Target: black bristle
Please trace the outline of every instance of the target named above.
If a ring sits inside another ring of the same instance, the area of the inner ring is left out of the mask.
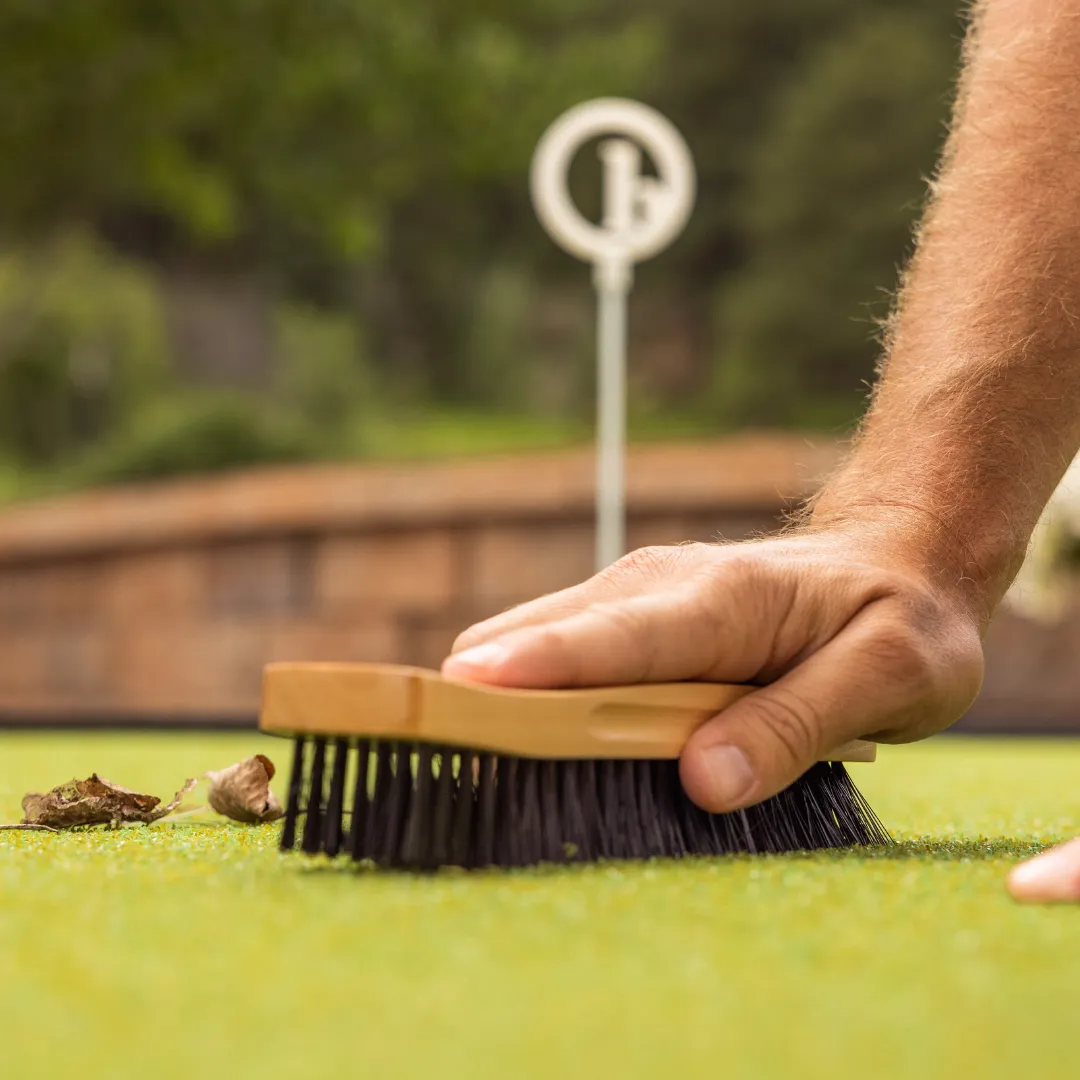
[[[647,857],[661,857],[664,853],[664,844],[654,797],[654,764],[646,759],[634,763],[635,782],[641,814],[642,842]]]
[[[336,855],[340,851],[343,834],[343,818],[345,799],[345,789],[349,747],[346,739],[338,739],[332,744],[334,757],[329,790],[327,796],[323,827],[324,831],[323,851],[330,856]]]
[[[479,819],[479,825],[475,858],[475,865],[480,868],[495,865],[496,815],[495,756],[491,754],[481,754],[478,761],[477,797],[473,815]]]
[[[476,800],[474,772],[479,764],[471,751],[465,750],[460,753],[460,761],[452,811],[453,817],[449,845],[446,860],[446,865],[469,866],[474,865],[474,859],[471,841],[473,822],[473,812]]]
[[[298,821],[301,809],[301,799],[304,777],[304,757],[307,739],[301,736],[294,739],[294,749],[281,842],[281,849],[292,850],[295,846]]]
[[[393,781],[392,758],[393,753],[392,744],[377,741],[374,745],[375,768],[372,794],[369,803],[367,820],[365,824],[364,855],[367,859],[377,859],[380,851],[381,840],[386,828],[385,823],[388,811],[390,787]]]
[[[589,827],[583,800],[585,771],[592,763],[580,761],[553,762],[560,775],[559,804],[559,822],[561,826],[563,854],[565,858],[575,861],[589,861],[594,858]]]
[[[542,830],[539,781],[540,760],[523,758],[519,760],[518,793],[515,810],[516,818],[509,828],[517,842],[516,865],[532,865],[543,860]]]
[[[539,815],[541,834],[541,860],[547,862],[561,862],[566,856],[565,845],[559,811],[559,774],[560,764],[553,760],[544,760],[539,764]]]
[[[637,763],[633,759],[618,762],[617,771],[618,799],[621,808],[620,827],[626,839],[626,848],[633,856],[640,857],[647,849],[643,824],[640,813],[640,790],[637,783],[636,768]]]
[[[370,743],[366,740],[360,740],[357,746],[357,759],[350,819],[349,842],[349,851],[352,858],[358,862],[366,858],[365,839],[370,804],[369,797]]]
[[[378,861],[388,866],[400,865],[400,852],[399,848],[404,831],[412,792],[411,744],[395,743],[389,745],[388,761],[392,759],[393,772],[385,794],[385,813],[382,820],[382,832],[379,843]]]
[[[817,763],[786,790],[758,805],[728,814],[712,815],[693,804],[681,786],[677,760],[548,760],[480,753],[445,745],[298,737],[295,746],[281,847],[301,846],[305,852],[346,853],[355,861],[408,870],[528,866],[543,863],[773,853],[890,843],[890,838],[840,762]],[[345,796],[351,756],[356,754],[350,804]]]
[[[582,825],[586,832],[586,837],[583,846],[587,858],[591,861],[600,859],[606,856],[602,846],[602,831],[599,826],[601,819],[601,807],[598,784],[598,762],[590,760],[579,762],[581,784],[580,789],[583,818]]]
[[[314,748],[305,811],[305,821],[301,845],[303,852],[310,854],[321,851],[326,739],[318,737],[312,741]]]
[[[514,866],[519,865],[518,859],[519,843],[517,824],[515,790],[517,786],[518,759],[511,757],[499,757],[495,764],[495,865]]]
[[[753,836],[749,821],[748,816],[745,810],[739,810],[732,816],[736,817],[741,831],[742,839],[745,843],[745,851],[749,854],[755,855],[758,854],[758,848]],[[737,845],[733,845],[733,850],[738,850]]]
[[[679,809],[683,797],[675,763],[668,761],[661,761],[656,764],[656,784],[655,789],[658,820],[662,834],[666,857],[681,857],[688,853],[684,834],[680,818]]]
[[[597,784],[600,811],[598,817],[600,832],[600,846],[603,858],[622,859],[627,857],[629,853],[620,813],[620,794],[616,771],[619,763],[609,758],[600,762],[597,772]]]
[[[433,868],[449,864],[456,781],[454,773],[455,755],[452,747],[445,746],[440,748],[433,814],[430,828],[431,834],[429,846],[429,865]]]
[[[418,749],[415,785],[409,805],[400,860],[405,866],[424,867],[428,864],[428,850],[431,839],[433,795],[433,747],[421,744]],[[399,756],[399,770],[402,760]]]

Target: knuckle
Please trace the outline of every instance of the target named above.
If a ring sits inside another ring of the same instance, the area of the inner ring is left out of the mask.
[[[752,544],[716,544],[712,545],[700,544],[694,552],[696,562],[694,573],[695,577],[705,581],[726,580],[754,575],[760,569],[760,558]]]
[[[890,614],[879,619],[866,643],[866,653],[874,668],[905,687],[908,696],[920,699],[936,697],[941,689],[944,673],[942,661],[936,644],[936,636],[903,614]]]
[[[522,607],[515,607],[470,626],[458,634],[452,648],[452,653],[457,653],[485,643],[513,628],[520,620]]]
[[[659,663],[660,643],[654,631],[648,611],[637,605],[625,603],[613,603],[594,606],[592,613],[602,630],[604,639],[610,642],[627,658],[631,659],[641,681],[647,682],[651,681]]]
[[[697,602],[703,612],[715,616],[720,613],[730,615],[731,607],[737,597],[745,597],[749,603],[757,595],[759,587],[764,587],[760,567],[755,560],[741,553],[731,554],[725,552],[718,557],[714,555],[699,561],[692,573],[690,580]]]
[[[937,595],[927,587],[900,577],[893,585],[892,594],[896,605],[902,612],[907,623],[925,633],[936,629],[943,617],[943,610],[941,602]]]
[[[768,692],[761,693],[757,702],[758,711],[764,724],[786,751],[792,763],[800,764],[814,757],[818,751],[821,738],[822,720],[812,705],[801,697],[784,687],[774,685]]]
[[[879,627],[877,647],[906,678],[929,694],[951,696],[969,691],[972,698],[981,684],[984,666],[982,642],[976,625],[943,600],[933,589],[902,579],[892,592],[893,603],[888,606],[888,616]]]
[[[981,638],[975,623],[925,585],[895,575],[888,583],[887,601],[877,606],[861,651],[870,685],[878,687],[894,705],[889,723],[882,731],[888,741],[908,741],[940,731],[959,718],[974,701],[983,683],[984,661]]]
[[[937,634],[941,626],[952,618],[939,593],[924,581],[901,571],[876,568],[869,578],[868,600],[885,600],[889,610],[899,619],[924,636]]]
[[[599,573],[601,577],[622,579],[629,577],[650,580],[660,577],[670,569],[676,558],[677,548],[656,545],[637,549],[623,556],[609,567]]]
[[[565,649],[566,643],[566,635],[558,624],[547,624],[535,628],[530,632],[531,644],[536,651],[545,655],[556,656],[561,656]]]
[[[453,643],[451,650],[452,654],[460,653],[480,644],[484,641],[486,636],[480,626],[474,626],[458,634]]]
[[[959,636],[954,643],[950,659],[950,669],[953,673],[958,696],[963,699],[963,709],[967,707],[975,698],[981,689],[985,672],[985,658],[981,640],[977,632],[972,629],[970,633]]]
[[[525,653],[535,659],[542,659],[545,670],[558,672],[558,684],[566,687],[581,686],[588,665],[581,649],[580,626],[577,631],[563,623],[554,623],[531,628],[528,633],[528,639],[524,646]]]
[[[792,611],[798,584],[797,578],[780,572],[757,552],[749,547],[742,550],[730,549],[698,566],[691,580],[693,611],[703,626],[726,627],[737,621],[756,642],[755,655],[760,652],[762,665],[768,666],[767,656],[776,649],[785,623]]]

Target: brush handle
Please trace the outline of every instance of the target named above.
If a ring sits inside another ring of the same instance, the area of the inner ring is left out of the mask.
[[[267,732],[289,735],[353,736],[443,743],[511,755],[560,759],[633,758],[677,758],[694,730],[711,717],[754,689],[750,686],[703,682],[660,683],[559,690],[523,690],[446,680],[433,670],[385,664],[291,662],[270,664],[264,670],[260,728]],[[855,739],[829,751],[820,760],[873,762],[877,745]]]

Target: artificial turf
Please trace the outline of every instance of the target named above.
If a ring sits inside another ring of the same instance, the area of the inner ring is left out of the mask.
[[[953,739],[883,750],[876,765],[851,767],[860,786],[900,843],[884,854],[843,853],[424,877],[356,873],[276,853],[277,826],[168,824],[57,835],[0,831],[0,1076],[17,1080],[51,1077],[255,1078],[532,1077],[916,1078],[1051,1078],[1080,1076],[1076,1043],[1080,908],[1020,907],[1007,898],[1002,879],[1014,860],[1080,830],[1080,742]],[[118,783],[169,797],[184,778],[261,751],[285,765],[285,745],[256,735],[57,735],[0,733],[0,821],[18,820],[20,795],[96,770]]]

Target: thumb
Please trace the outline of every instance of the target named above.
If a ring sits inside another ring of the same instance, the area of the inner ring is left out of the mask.
[[[793,783],[831,747],[876,729],[865,703],[874,699],[868,688],[860,691],[857,666],[865,679],[865,661],[857,665],[852,650],[839,642],[832,642],[777,681],[742,698],[699,728],[686,744],[680,762],[680,778],[689,797],[702,808],[713,813],[729,812],[755,804],[775,795]]]

